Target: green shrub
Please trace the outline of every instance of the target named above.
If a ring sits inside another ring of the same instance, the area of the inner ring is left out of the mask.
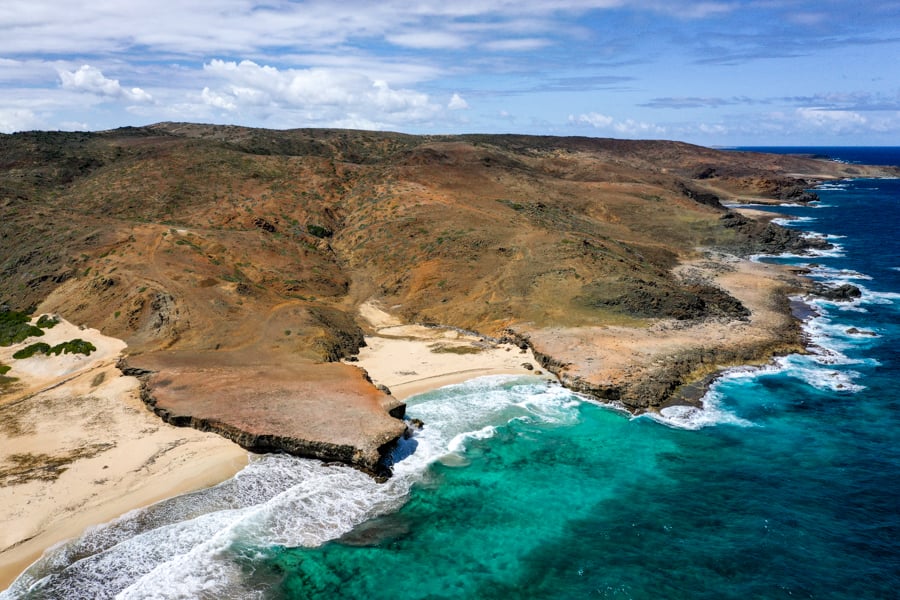
[[[307,224],[307,231],[312,235],[319,238],[325,238],[333,236],[333,231],[325,227],[319,225],[311,224]]]
[[[69,354],[79,354],[90,355],[97,348],[91,343],[78,338],[60,344],[49,349],[48,354],[58,355],[62,353]]]
[[[43,342],[39,342],[30,345],[12,354],[14,359],[24,359],[32,357],[36,353],[48,354],[51,349],[50,345]]]
[[[37,327],[44,329],[50,329],[57,325],[60,321],[58,317],[44,314],[40,316],[36,324]]]
[[[0,312],[0,346],[8,346],[19,343],[30,337],[44,335],[43,330],[29,323],[30,317],[27,313],[12,311]]]
[[[90,355],[97,348],[91,343],[78,338],[64,342],[52,347],[48,344],[43,342],[32,344],[20,350],[13,354],[13,358],[18,359],[24,359],[29,358],[38,353],[49,355],[72,354],[79,354]]]

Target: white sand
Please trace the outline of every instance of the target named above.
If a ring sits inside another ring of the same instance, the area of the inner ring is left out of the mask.
[[[506,374],[521,375],[542,373],[541,368],[530,350],[521,350],[513,344],[499,344],[481,337],[446,328],[433,328],[414,325],[399,325],[400,321],[371,301],[361,305],[360,315],[376,330],[377,334],[366,337],[367,346],[360,350],[357,364],[367,371],[375,384],[385,385],[399,399],[440,387],[487,375]],[[530,371],[523,364],[531,365]]]
[[[14,367],[7,375],[20,378],[20,386],[0,397],[0,545],[0,590],[4,588],[48,547],[75,536],[91,525],[107,522],[131,510],[185,492],[208,487],[229,478],[248,463],[247,451],[214,434],[170,426],[149,412],[139,397],[139,383],[135,378],[122,376],[114,364],[126,344],[92,329],[82,330],[64,321],[42,336],[8,348],[0,348],[0,362]],[[11,359],[13,352],[39,340],[52,345],[76,338],[92,342],[98,349],[89,356],[78,355],[42,356],[19,360]],[[53,460],[62,461],[58,476],[45,469]],[[29,468],[12,473],[13,467],[26,461]]]

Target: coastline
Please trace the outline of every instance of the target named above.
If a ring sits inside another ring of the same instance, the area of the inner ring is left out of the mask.
[[[13,366],[9,375],[18,378],[17,386],[0,397],[0,434],[4,440],[0,454],[0,503],[5,507],[0,519],[0,589],[4,589],[46,550],[79,535],[86,529],[112,520],[130,511],[176,495],[212,486],[233,476],[248,463],[248,452],[214,434],[166,425],[146,409],[139,396],[139,383],[135,378],[123,376],[114,364],[126,346],[123,341],[62,321],[38,339],[53,344],[78,337],[92,342],[98,349],[89,356],[78,355],[40,356],[12,361],[11,354],[31,341],[0,349],[0,362]]]
[[[645,328],[613,326],[535,329],[526,325],[513,328],[512,333],[531,347],[542,366],[555,375],[567,388],[619,406],[634,414],[659,411],[675,404],[701,408],[699,385],[705,388],[729,367],[765,364],[777,356],[805,350],[800,320],[792,313],[789,296],[808,285],[794,269],[711,252],[705,258],[684,262],[675,269],[681,276],[707,281],[721,288],[740,301],[751,312],[746,318],[708,317],[691,321],[659,320]]]
[[[452,328],[405,325],[372,302],[360,306],[360,317],[369,324],[366,346],[345,363],[364,369],[373,384],[386,389],[399,401],[415,394],[486,375],[541,375],[558,379],[569,389],[623,405],[635,414],[663,409],[674,404],[700,406],[698,386],[705,388],[726,369],[737,364],[760,364],[789,351],[802,351],[799,322],[790,309],[789,292],[802,288],[802,279],[793,269],[712,253],[704,258],[682,264],[676,269],[683,277],[704,278],[727,290],[751,309],[747,320],[708,318],[694,322],[660,321],[646,328],[610,327],[540,330],[513,328],[515,343]],[[90,526],[108,522],[129,511],[186,492],[212,486],[234,475],[247,464],[247,452],[217,435],[165,425],[142,404],[138,379],[121,375],[114,365],[125,343],[63,322],[53,333],[62,340],[77,336],[94,341],[101,350],[89,360],[71,357],[25,359],[11,375],[25,376],[27,390],[0,401],[0,411],[27,402],[69,402],[75,397],[106,399],[104,404],[94,404],[90,418],[99,423],[113,411],[110,401],[133,420],[117,424],[115,445],[94,457],[79,460],[53,482],[33,482],[0,488],[0,496],[11,509],[7,513],[19,529],[8,526],[0,555],[0,589],[4,588],[49,547],[76,536]],[[48,498],[48,508],[23,507],[41,494]],[[67,430],[83,428],[85,423],[68,419]],[[654,394],[667,399],[662,404],[642,401]],[[49,424],[55,416],[41,414],[42,423]],[[143,459],[134,457],[137,447],[144,448]],[[17,347],[11,347],[0,358],[7,359]],[[48,434],[34,430],[35,441]],[[47,363],[63,358],[69,365]],[[164,442],[156,432],[168,432]],[[115,453],[131,455],[131,462]],[[103,372],[101,384],[92,385]]]
[[[361,306],[360,313],[371,329],[358,355],[344,362],[364,369],[373,384],[387,388],[398,401],[429,390],[482,376],[500,374],[557,376],[567,388],[621,403],[623,392],[650,379],[658,384],[682,383],[694,396],[694,402],[686,402],[683,393],[672,404],[698,404],[697,381],[708,383],[733,364],[756,364],[771,359],[773,345],[785,350],[784,331],[799,329],[797,319],[791,313],[786,290],[795,289],[800,279],[792,270],[719,255],[680,265],[679,270],[711,278],[749,306],[752,316],[745,322],[708,319],[692,324],[662,321],[646,329],[617,327],[590,328],[579,331],[533,330],[516,344],[450,328],[404,325],[370,301]],[[0,550],[0,589],[4,588],[45,550],[96,525],[153,502],[219,483],[237,473],[247,463],[247,453],[219,436],[162,424],[142,404],[137,379],[120,375],[114,364],[125,343],[107,338],[92,330],[80,331],[68,323],[57,333],[103,341],[108,351],[62,374],[62,384],[45,379],[32,381],[30,387],[47,388],[19,401],[68,397],[73,394],[103,396],[120,404],[124,413],[141,417],[118,428],[118,433],[129,441],[128,453],[132,455],[143,434],[162,430],[176,436],[138,465],[133,462],[123,470],[130,479],[111,482],[112,449],[104,456],[83,460],[53,482],[28,483],[67,494],[74,487],[69,478],[81,481],[82,494],[90,488],[90,498],[71,501],[47,513],[32,510],[24,522],[39,530],[32,535],[19,533],[20,539]],[[693,364],[682,354],[714,338],[716,351]],[[684,372],[664,373],[649,367],[681,355],[678,365],[691,367]],[[567,351],[547,353],[548,339],[568,346]],[[98,386],[90,385],[102,371],[107,379]],[[602,396],[611,386],[619,390],[616,397]],[[26,489],[19,485],[0,489],[0,497],[10,489]],[[732,360],[724,360],[723,347],[732,353]],[[744,353],[730,347],[739,339]],[[664,406],[647,406],[644,410],[658,410]],[[118,458],[117,467],[122,470],[124,459]],[[42,369],[30,369],[35,378]],[[13,403],[4,400],[0,409]],[[633,413],[642,412],[626,404]],[[18,494],[21,503],[27,494]]]
[[[792,299],[800,291],[809,291],[812,282],[793,267],[765,263],[709,250],[702,258],[682,262],[674,271],[682,278],[719,287],[741,302],[750,312],[746,318],[712,316],[691,320],[659,319],[645,327],[613,326],[536,328],[527,323],[514,324],[505,331],[513,343],[495,344],[476,334],[460,333],[452,329],[403,325],[370,302],[361,307],[360,313],[376,331],[359,352],[357,364],[365,369],[374,383],[386,386],[398,400],[434,388],[490,374],[535,374],[553,378],[569,389],[622,408],[636,415],[682,405],[702,410],[702,397],[718,377],[732,367],[764,365],[779,356],[808,351],[801,318],[796,314]],[[435,359],[433,346],[458,338],[460,344],[485,346],[479,356],[477,369],[464,357]],[[530,363],[531,369],[522,368],[522,362]]]
[[[10,464],[12,452],[23,455],[32,449],[78,459],[67,461],[56,477],[42,480],[38,477],[0,486],[0,501],[7,508],[0,520],[4,532],[0,540],[0,590],[5,589],[47,550],[76,537],[88,529],[164,499],[215,485],[232,477],[247,465],[250,453],[217,434],[168,425],[148,410],[140,396],[140,380],[122,374],[116,366],[126,343],[62,321],[40,340],[52,343],[77,337],[90,341],[99,349],[88,357],[69,355],[11,360],[12,353],[30,342],[0,349],[0,360],[14,366],[9,375],[19,378],[16,389],[0,398],[0,414],[5,424],[3,434],[16,446],[0,452],[0,465]],[[352,366],[366,369],[374,384],[391,385],[394,398],[401,400],[415,394],[486,375],[508,374],[513,375],[540,374],[540,366],[529,350],[451,329],[401,325],[369,303],[362,314],[377,330]],[[44,462],[53,457],[46,455],[38,456]]]

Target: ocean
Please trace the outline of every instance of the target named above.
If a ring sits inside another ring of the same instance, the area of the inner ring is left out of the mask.
[[[900,354],[900,180],[850,180],[822,185],[817,205],[771,208],[792,217],[783,224],[829,238],[836,247],[816,255],[756,258],[807,266],[817,281],[858,285],[863,297],[844,304],[806,297],[813,313],[805,322],[811,353],[781,357],[768,367],[731,369],[718,379],[705,397],[706,410],[671,409],[656,417],[635,417],[578,396],[540,377],[489,377],[411,397],[407,413],[427,423],[419,435],[398,449],[394,477],[382,485],[352,469],[284,456],[262,456],[234,478],[214,488],[174,498],[87,531],[82,537],[49,553],[23,575],[0,598],[254,598],[265,599],[338,598],[560,598],[892,598],[900,587]],[[791,148],[851,162],[900,165],[900,148]]]

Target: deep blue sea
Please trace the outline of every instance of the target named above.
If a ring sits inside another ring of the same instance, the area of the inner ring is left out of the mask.
[[[636,417],[593,403],[541,378],[483,378],[411,398],[407,412],[427,425],[404,449],[392,480],[380,485],[355,470],[283,456],[264,456],[221,486],[166,501],[87,532],[82,538],[44,556],[0,598],[259,598],[263,599],[340,598],[568,599],[573,598],[811,598],[846,599],[896,598],[900,584],[900,180],[852,180],[822,185],[818,205],[776,207],[794,219],[783,223],[832,240],[835,249],[813,256],[760,259],[809,265],[816,280],[857,284],[863,297],[847,304],[806,298],[818,314],[805,322],[811,354],[784,357],[764,368],[729,370],[708,391],[705,412],[673,411],[658,418]],[[900,149],[805,148],[790,150],[826,154],[839,160],[900,165]]]

